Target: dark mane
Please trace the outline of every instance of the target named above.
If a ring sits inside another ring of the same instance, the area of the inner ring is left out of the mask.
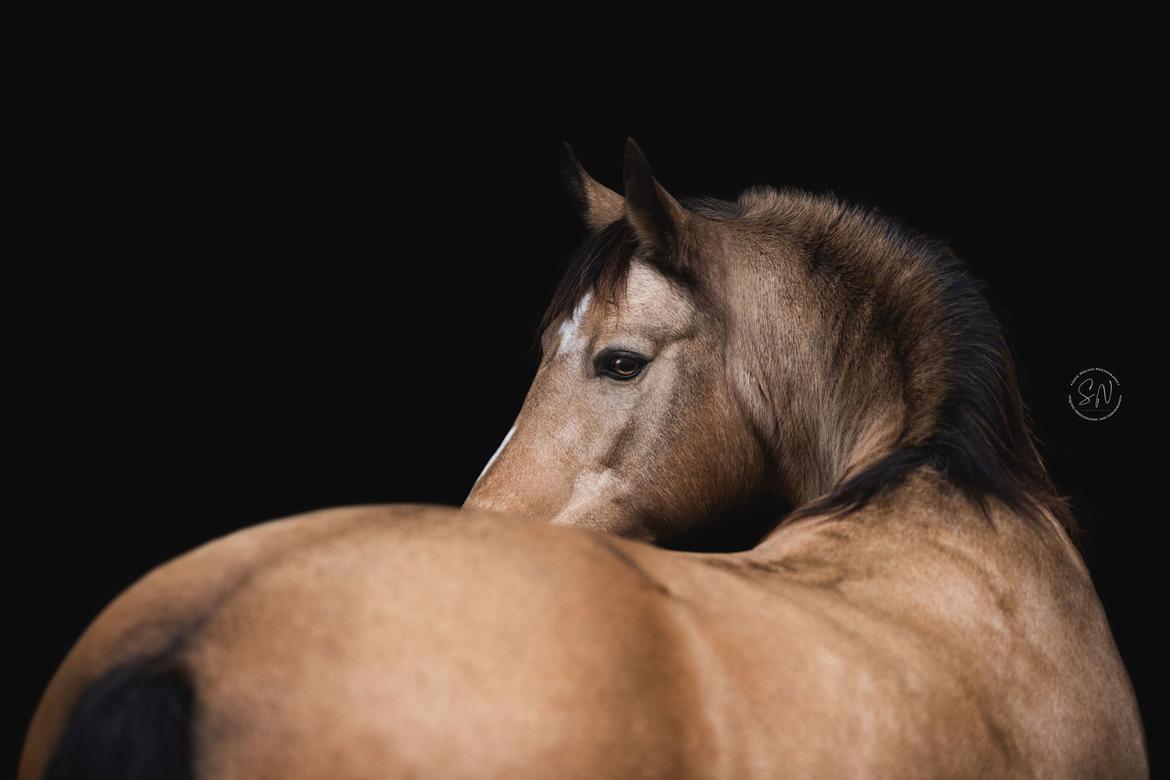
[[[941,323],[947,330],[949,365],[947,386],[932,432],[924,441],[899,447],[884,458],[842,483],[826,496],[798,509],[792,516],[825,513],[843,515],[861,508],[879,495],[898,484],[915,468],[927,464],[943,475],[989,516],[991,498],[1015,511],[1029,515],[1049,511],[1076,543],[1080,534],[1066,499],[1057,492],[1037,451],[1032,426],[1021,398],[1013,360],[1004,333],[988,302],[982,282],[972,277],[947,243],[914,234],[887,217],[870,212],[868,218],[878,221],[916,256],[925,259],[939,281],[941,291],[937,303]]]
[[[539,344],[539,335],[562,318],[568,316],[580,299],[588,292],[592,292],[598,300],[614,301],[628,273],[638,242],[633,228],[624,217],[586,238],[569,257],[568,266],[559,283],[542,318],[537,335]]]
[[[1014,365],[1004,334],[988,303],[981,283],[970,275],[947,244],[918,234],[875,211],[858,209],[830,198],[768,188],[751,188],[736,202],[707,198],[678,198],[686,208],[714,219],[735,220],[765,202],[767,208],[799,201],[799,208],[814,212],[823,224],[806,245],[813,273],[838,273],[859,250],[857,246],[830,241],[844,222],[880,234],[882,244],[920,264],[931,277],[936,299],[932,310],[947,342],[946,388],[928,436],[902,440],[889,455],[835,487],[829,494],[797,509],[789,518],[816,513],[843,516],[860,509],[901,482],[918,466],[931,466],[962,491],[989,517],[991,498],[1020,513],[1050,512],[1076,542],[1079,532],[1067,502],[1056,490],[1041,460],[1018,387]],[[589,290],[600,300],[613,301],[624,281],[639,245],[635,232],[623,217],[587,238],[573,254],[541,322],[541,332],[571,312],[576,303]],[[917,322],[898,322],[910,339]],[[887,314],[892,319],[910,319],[896,312]]]

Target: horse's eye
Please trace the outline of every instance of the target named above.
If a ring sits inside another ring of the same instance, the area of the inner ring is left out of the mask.
[[[645,366],[646,361],[639,357],[628,353],[613,353],[604,359],[601,368],[601,372],[615,379],[622,380],[628,380],[637,376]]]

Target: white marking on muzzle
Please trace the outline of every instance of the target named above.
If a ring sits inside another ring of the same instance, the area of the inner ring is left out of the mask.
[[[472,487],[472,492],[475,487],[483,478],[491,468],[512,437],[516,430],[516,425],[514,424],[507,433],[502,441],[487,463]]]
[[[586,471],[577,476],[570,497],[550,522],[554,525],[571,525],[582,524],[588,510],[605,502],[613,495],[626,491],[626,481],[611,469],[606,468],[599,471]]]

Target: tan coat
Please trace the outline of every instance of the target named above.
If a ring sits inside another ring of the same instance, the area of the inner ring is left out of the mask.
[[[193,632],[178,652],[196,683],[198,776],[221,778],[504,778],[1143,777],[1146,773],[1142,729],[1129,681],[1084,566],[1058,526],[1041,529],[1000,512],[992,529],[927,472],[845,523],[808,518],[781,528],[757,550],[732,556],[671,552],[589,531],[432,507],[366,506],[323,511],[258,526],[205,546],[152,573],[115,602],[85,635],[53,681],[33,724],[20,778],[36,778],[79,691],[119,660],[158,650],[185,628]]]

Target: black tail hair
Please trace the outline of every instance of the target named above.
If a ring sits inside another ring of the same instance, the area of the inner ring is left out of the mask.
[[[94,682],[80,698],[60,739],[43,780],[192,780],[191,730],[194,695],[188,673],[172,660],[142,659],[117,666]]]

